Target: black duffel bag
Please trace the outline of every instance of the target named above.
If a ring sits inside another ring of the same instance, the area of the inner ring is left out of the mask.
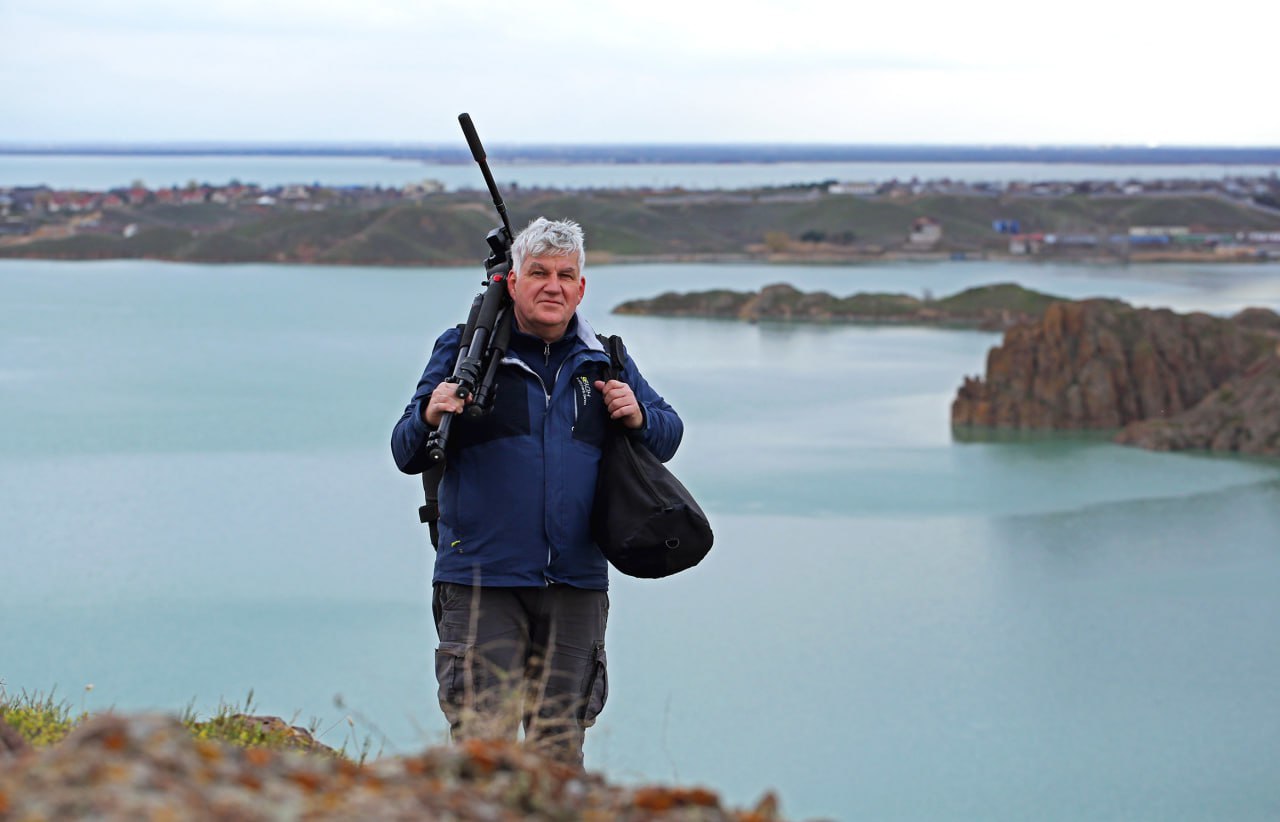
[[[591,521],[592,536],[608,561],[621,573],[640,578],[661,578],[697,565],[711,549],[714,537],[707,517],[687,489],[638,439],[630,435],[621,423],[611,424],[603,446]],[[619,378],[627,357],[620,337],[601,338],[611,358],[611,378]]]

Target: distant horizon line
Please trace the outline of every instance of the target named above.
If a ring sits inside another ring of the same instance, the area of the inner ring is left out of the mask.
[[[780,143],[498,143],[485,147],[488,158],[506,162],[626,163],[917,162],[1032,162],[1036,163],[1280,165],[1280,146],[1070,144]],[[380,157],[396,160],[433,161],[448,164],[473,162],[470,152],[461,139],[456,143],[252,141],[88,141],[64,142],[42,141],[0,142],[0,156],[217,156]]]

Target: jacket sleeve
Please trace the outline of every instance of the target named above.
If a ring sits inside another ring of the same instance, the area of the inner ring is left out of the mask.
[[[447,330],[437,339],[430,359],[419,381],[413,396],[393,430],[391,438],[391,448],[397,467],[405,474],[418,474],[424,470],[423,446],[434,428],[426,423],[422,415],[422,409],[433,390],[451,374],[456,363],[461,335],[456,327]]]
[[[631,387],[643,411],[644,425],[634,433],[653,455],[663,462],[670,460],[675,454],[682,439],[684,427],[682,420],[670,404],[651,387],[640,372],[633,358],[628,353],[621,380]]]

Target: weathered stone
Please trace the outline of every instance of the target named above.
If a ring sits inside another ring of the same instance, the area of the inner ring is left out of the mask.
[[[0,764],[32,752],[32,747],[18,731],[0,718]]]
[[[1136,309],[1115,300],[1059,302],[1048,307],[1040,320],[1021,324],[1006,331],[1003,344],[989,352],[985,379],[965,379],[952,406],[952,425],[1037,429],[1113,429],[1146,419],[1169,419],[1199,403],[1214,390],[1270,354],[1274,343],[1265,335],[1228,320],[1200,313],[1183,316],[1167,310]]]
[[[1211,393],[1193,408],[1174,418],[1131,423],[1117,435],[1116,441],[1157,450],[1203,449],[1218,451],[1230,451],[1280,457],[1280,358],[1271,356]]]
[[[472,739],[461,745],[361,765],[333,756],[290,750],[239,747],[209,740],[196,740],[180,722],[170,717],[105,715],[89,719],[64,740],[0,768],[0,819],[127,819],[256,820],[449,819],[461,821],[520,822],[527,820],[704,820],[708,822],[768,822],[779,818],[776,800],[768,796],[752,812],[725,809],[716,794],[700,788],[613,786],[600,777],[543,757],[531,749],[508,741]]]
[[[334,749],[321,743],[305,728],[286,723],[281,717],[240,714],[235,714],[230,717],[233,721],[241,722],[263,733],[283,739],[285,745],[295,749],[309,751],[320,751],[336,754]]]
[[[1232,317],[1233,321],[1240,326],[1251,329],[1267,331],[1280,334],[1280,315],[1270,309],[1251,307],[1243,310]]]

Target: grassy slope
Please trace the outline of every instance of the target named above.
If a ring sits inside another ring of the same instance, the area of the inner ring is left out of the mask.
[[[942,222],[947,250],[1002,248],[1007,239],[991,231],[992,219],[1019,219],[1025,232],[1106,234],[1126,231],[1130,225],[1186,225],[1220,231],[1250,229],[1280,230],[1280,217],[1211,197],[997,198],[935,196],[896,200],[830,196],[807,202],[650,204],[637,194],[622,192],[520,192],[506,201],[517,231],[534,216],[573,217],[584,225],[592,251],[620,255],[739,254],[777,231],[796,239],[810,230],[836,236],[852,231],[860,244],[901,248],[912,219],[925,214]],[[498,221],[490,202],[481,195],[454,195],[370,210],[334,209],[318,212],[236,209],[210,205],[150,207],[109,213],[111,226],[137,222],[139,233],[128,241],[117,233],[79,236],[0,248],[3,256],[92,257],[155,257],[192,260],[263,261],[278,260],[378,264],[439,264],[476,262],[488,253],[483,238]]]
[[[1052,303],[1066,299],[1029,289],[1010,283],[992,285],[972,288],[935,302],[934,307],[955,314],[966,314],[979,312],[985,310],[1003,310],[1031,314],[1040,314]]]

